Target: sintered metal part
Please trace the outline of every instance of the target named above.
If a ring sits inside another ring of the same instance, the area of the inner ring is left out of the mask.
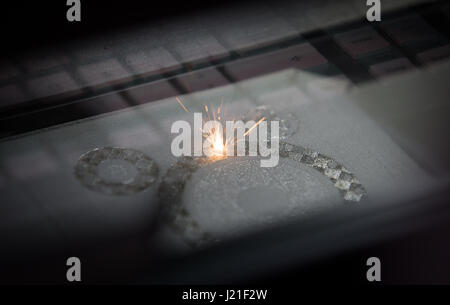
[[[297,162],[313,168],[326,176],[340,192],[344,200],[354,202],[359,202],[366,193],[365,189],[353,173],[333,159],[332,158],[310,149],[283,142],[280,142],[280,157],[287,157]]]
[[[160,183],[158,191],[158,199],[163,219],[173,226],[172,227],[181,233],[186,237],[186,241],[192,245],[210,240],[212,237],[202,230],[196,221],[190,217],[189,213],[182,203],[182,195],[186,184],[194,172],[206,165],[215,161],[202,156],[195,158],[183,156],[174,165],[170,167]]]
[[[216,161],[205,157],[194,158],[190,157],[182,157],[169,169],[163,178],[158,190],[159,201],[163,218],[176,230],[181,233],[187,242],[192,245],[198,245],[212,240],[212,236],[203,230],[195,219],[192,218],[189,212],[183,204],[182,196],[186,184],[194,173],[200,168]],[[333,159],[318,152],[299,146],[283,142],[280,142],[280,157],[288,158],[296,162],[313,168],[327,177],[340,192],[344,200],[350,202],[359,202],[366,193],[365,189],[355,176],[354,174]],[[246,150],[248,150],[248,142],[246,142]]]
[[[82,155],[75,166],[75,175],[82,185],[92,190],[106,194],[113,195],[129,195],[137,193],[149,187],[157,181],[158,171],[158,167],[155,161],[142,152],[131,149],[114,147],[103,147],[94,149]]]

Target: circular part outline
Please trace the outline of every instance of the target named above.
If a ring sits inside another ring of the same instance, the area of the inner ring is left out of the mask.
[[[183,156],[175,164],[170,167],[162,179],[158,189],[158,199],[163,219],[174,229],[182,235],[187,243],[194,247],[212,241],[213,237],[208,233],[203,231],[198,223],[191,217],[182,203],[182,195],[186,184],[190,178],[198,169],[216,161],[203,157],[194,158]],[[348,202],[359,202],[367,193],[365,189],[353,173],[332,158],[310,149],[280,141],[279,153],[281,157],[288,158],[306,166],[311,167],[327,177],[339,191],[343,199]],[[246,142],[246,148],[248,151],[248,142]]]
[[[142,152],[132,149],[116,147],[103,147],[96,148],[81,155],[74,169],[74,174],[81,184],[91,190],[110,195],[129,195],[137,193],[149,187],[157,181],[159,170],[155,161]],[[98,175],[98,167],[104,160],[123,160],[132,164],[136,170],[137,174],[130,182],[120,182],[108,181]]]

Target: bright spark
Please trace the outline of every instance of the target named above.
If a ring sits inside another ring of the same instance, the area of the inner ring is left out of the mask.
[[[245,133],[244,132],[244,137],[246,136],[258,126],[265,118],[266,117],[262,117],[262,118]]]
[[[177,101],[186,112],[190,112],[188,110],[182,102],[177,96],[176,99]]]
[[[232,135],[228,138],[224,140],[223,133],[217,132],[216,128],[211,128],[208,132],[202,129],[203,135],[208,144],[209,151],[213,158],[221,158],[226,157],[226,153],[229,145],[234,145],[231,140]],[[212,109],[213,122],[220,122],[221,118],[221,110],[223,102],[223,97],[221,103],[217,111],[218,116],[216,120],[216,112],[213,106],[213,111]],[[244,137],[251,133],[266,117],[263,117],[257,122],[249,129],[244,133]],[[178,97],[175,97],[177,101],[183,109],[187,112],[189,111]],[[204,108],[208,116],[208,120],[211,120],[208,106],[204,104]],[[225,114],[224,114],[222,110],[222,119]]]

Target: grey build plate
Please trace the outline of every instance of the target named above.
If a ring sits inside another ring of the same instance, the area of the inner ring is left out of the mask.
[[[449,92],[445,81],[430,84],[430,80],[444,80],[450,69],[449,64],[414,74],[399,76],[381,84],[377,83],[355,88],[343,77],[324,78],[310,73],[290,70],[180,97],[191,112],[202,110],[204,104],[218,107],[223,97],[225,110],[230,116],[240,117],[260,105],[272,106],[281,117],[289,113],[295,116],[296,132],[288,138],[287,142],[309,148],[334,158],[355,174],[367,191],[367,197],[355,204],[344,203],[338,191],[324,176],[309,168],[282,158],[278,167],[262,169],[256,159],[231,158],[214,163],[197,171],[187,182],[182,199],[189,215],[200,225],[201,229],[219,239],[275,224],[288,219],[306,217],[348,204],[348,209],[408,200],[432,191],[444,183],[442,175],[431,169],[439,166],[432,157],[432,153],[414,130],[410,133],[405,124],[396,125],[396,120],[387,116],[386,123],[382,105],[386,104],[388,111],[404,112],[408,107],[393,109],[400,101],[407,100],[422,109],[423,89],[431,85],[435,94],[426,97],[427,101],[436,96],[442,103]],[[157,162],[160,178],[176,160],[170,152],[172,122],[182,119],[192,121],[192,114],[184,112],[173,97],[96,117],[69,123],[0,142],[0,180],[1,206],[0,239],[7,245],[13,235],[12,247],[5,251],[12,251],[18,246],[29,246],[16,241],[33,239],[36,244],[42,245],[71,240],[88,240],[100,236],[139,230],[154,221],[158,210],[157,182],[141,192],[126,196],[107,195],[85,188],[74,176],[74,167],[82,154],[99,147],[114,146],[139,150]],[[161,246],[184,245],[185,232],[174,232],[168,228],[159,240]],[[405,145],[399,145],[400,139],[417,139]],[[382,95],[383,101],[372,99]],[[381,103],[379,108],[373,103]]]

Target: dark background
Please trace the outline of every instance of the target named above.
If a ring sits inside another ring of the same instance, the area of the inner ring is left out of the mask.
[[[71,7],[66,5],[66,0],[52,1],[25,1],[11,1],[1,4],[2,46],[2,51],[11,54],[29,49],[34,47],[56,43],[62,43],[76,38],[99,34],[106,31],[113,31],[117,29],[145,22],[157,20],[163,20],[169,16],[174,17],[178,14],[183,14],[188,12],[204,10],[212,6],[220,6],[240,2],[260,4],[264,1],[240,0],[217,0],[213,1],[199,0],[182,1],[178,0],[168,0],[156,1],[152,0],[142,1],[135,0],[119,1],[95,0],[81,0],[81,22],[69,22],[66,18],[67,10]]]

